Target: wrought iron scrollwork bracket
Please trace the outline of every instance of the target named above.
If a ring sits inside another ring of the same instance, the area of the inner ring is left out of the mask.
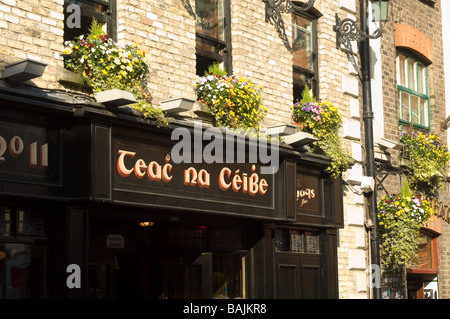
[[[275,14],[283,12],[287,13],[288,12],[294,12],[294,11],[298,12],[307,11],[313,7],[315,2],[315,0],[307,0],[309,1],[300,6],[293,3],[292,1],[288,0],[263,0],[266,4],[266,12],[269,17],[271,17]]]
[[[265,4],[266,8],[266,22],[270,22],[276,29],[286,48],[292,52],[292,48],[290,42],[286,34],[284,24],[281,13],[302,12],[306,12],[314,6],[315,0],[309,0],[301,5],[295,5],[292,1],[288,0],[262,0]]]
[[[382,35],[383,29],[382,23],[380,26],[373,34],[368,34],[361,30],[356,21],[352,20],[353,19],[348,18],[341,20],[336,12],[336,25],[333,26],[333,29],[336,33],[336,48],[340,49],[339,48],[341,44],[346,45],[348,44],[348,41],[360,41],[366,38],[373,39],[377,39]]]

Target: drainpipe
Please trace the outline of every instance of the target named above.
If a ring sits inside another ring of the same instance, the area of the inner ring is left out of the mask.
[[[376,173],[374,153],[373,132],[373,121],[374,115],[372,110],[370,72],[369,38],[364,38],[360,43],[361,70],[362,76],[363,108],[364,131],[365,139],[366,170],[365,175],[371,177],[376,181]],[[373,226],[369,232],[369,255],[369,261],[371,265],[377,265],[379,270],[380,263],[378,223],[377,222],[377,204],[376,185],[372,192],[365,193],[366,201],[366,215],[367,219]],[[367,34],[369,34],[367,22],[368,17],[367,14],[368,0],[360,0],[360,12],[361,30]],[[374,284],[370,295],[374,299],[381,299],[381,287],[375,287]]]

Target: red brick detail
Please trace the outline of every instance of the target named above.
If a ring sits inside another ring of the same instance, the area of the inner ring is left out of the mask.
[[[395,43],[396,47],[401,47],[406,48],[413,51],[421,58],[425,60],[424,62],[433,63],[433,43],[431,39],[427,37],[420,31],[410,26],[396,23],[395,26]]]

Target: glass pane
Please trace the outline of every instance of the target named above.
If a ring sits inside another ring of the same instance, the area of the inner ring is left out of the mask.
[[[44,261],[45,257],[44,252],[44,247],[42,246],[23,244],[0,243],[0,299],[27,299],[31,298],[35,299],[44,297],[44,293],[43,285],[46,279],[45,274]]]
[[[421,124],[424,126],[429,126],[428,120],[429,116],[428,111],[428,100],[424,99],[420,99],[421,117]]]
[[[0,236],[10,236],[12,235],[11,224],[11,210],[6,207],[2,207],[4,208],[0,208]]]
[[[305,18],[299,16],[293,15],[293,65],[307,69],[312,70],[313,68],[312,57],[312,25],[311,21]]]
[[[289,231],[286,229],[276,229],[275,231],[275,235],[276,249],[279,251],[289,251],[289,246],[290,248],[289,241]]]
[[[303,245],[304,247],[303,240],[303,231],[292,230],[291,233],[291,250],[292,252],[303,253],[304,251]]]
[[[38,213],[24,210],[18,210],[18,236],[37,237],[45,237],[45,225],[43,215]]]
[[[306,249],[306,253],[320,253],[319,246],[319,234],[316,232],[305,231]]]
[[[417,90],[416,86],[415,75],[415,61],[411,59],[408,59],[408,88],[412,89],[413,90]]]
[[[425,94],[426,94],[426,90],[425,73],[425,68],[423,64],[419,63],[417,63],[417,73],[418,77],[417,81],[418,85],[418,92]]]
[[[245,257],[238,254],[232,254],[228,255],[213,255],[212,262],[212,286],[213,298],[222,299],[245,298],[245,288],[244,283],[245,281],[243,269],[245,262]]]
[[[413,95],[411,97],[411,103],[412,119],[412,123],[415,124],[421,124],[420,119],[419,103],[419,99],[417,96]]]
[[[397,58],[397,84],[406,87],[406,67],[405,69],[406,63],[406,57],[402,55],[399,55]]]
[[[203,34],[220,40],[224,40],[224,19],[223,0],[195,0],[195,9],[197,17],[196,20],[196,31]]]
[[[401,106],[402,114],[401,118],[406,121],[410,122],[411,118],[410,120],[410,95],[407,93],[402,91],[401,94]]]
[[[67,10],[67,6],[74,4],[79,6],[81,15],[80,18],[80,27],[69,27],[66,23],[64,26],[64,41],[69,41],[83,34],[85,36],[89,34],[89,29],[92,23],[93,17],[102,24],[106,24],[107,20],[107,11],[109,6],[107,5],[88,0],[64,0],[64,21],[69,21],[70,17],[72,14],[72,10]],[[106,25],[104,25],[104,30],[106,30]],[[110,1],[104,1],[106,3]]]

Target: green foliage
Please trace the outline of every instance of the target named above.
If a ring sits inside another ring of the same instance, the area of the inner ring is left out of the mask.
[[[90,28],[88,29],[89,31],[88,38],[91,38],[98,37],[101,35],[105,35],[105,34],[102,28],[102,24],[101,24],[94,18],[93,17]]]
[[[432,196],[438,193],[442,186],[446,175],[446,169],[450,154],[445,144],[435,135],[426,135],[421,132],[414,132],[410,133],[402,133],[399,141],[406,145],[406,149],[409,157],[409,164],[406,173],[410,181],[412,187],[418,191]]]
[[[322,133],[317,141],[312,144],[311,151],[322,151],[331,158],[331,162],[329,166],[325,169],[325,172],[329,173],[335,178],[339,176],[348,169],[352,162],[352,159],[344,152],[342,142],[340,136],[335,132],[331,131]]]
[[[340,175],[350,167],[352,160],[345,152],[338,131],[342,123],[342,117],[338,109],[329,102],[321,102],[315,101],[314,97],[310,94],[308,87],[306,86],[303,92],[302,98],[300,102],[294,104],[293,109],[293,121],[304,131],[310,133],[319,140],[314,142],[311,147],[311,151],[322,151],[331,158],[331,165],[325,170],[335,178]]]
[[[401,189],[400,194],[405,197],[413,197],[413,192],[411,190],[408,182],[407,179],[404,179],[402,185]]]
[[[405,179],[400,194],[386,195],[379,200],[377,208],[377,219],[380,226],[381,239],[380,244],[382,261],[387,271],[400,271],[404,265],[414,265],[416,256],[419,249],[420,229],[422,225],[432,219],[433,211],[429,202],[425,199],[419,196],[413,196],[408,184]]]
[[[204,72],[204,76],[207,77],[208,75],[221,76],[226,76],[227,74],[226,70],[221,65],[221,63],[214,63],[208,67],[208,70]]]
[[[216,120],[216,125],[221,126],[245,130],[252,129],[259,130],[259,124],[265,117],[267,109],[262,106],[262,102],[260,94],[258,90],[254,88],[252,81],[233,75],[228,76],[214,75],[210,74],[199,78],[195,86],[195,90],[197,95],[197,100],[207,106]]]
[[[399,217],[389,224],[385,226],[381,235],[381,258],[386,271],[399,272],[407,265],[411,266],[416,263],[416,255],[419,250],[418,244],[420,237],[420,226],[406,218]]]
[[[309,103],[317,101],[316,100],[316,99],[312,93],[311,93],[309,88],[306,84],[302,92],[302,97],[299,103],[302,104],[309,102]]]
[[[91,86],[94,92],[98,92],[113,89],[118,89],[127,91],[132,93],[140,103],[132,104],[132,108],[142,113],[144,116],[156,119],[158,125],[168,124],[161,109],[151,104],[151,96],[146,87],[146,80],[150,71],[149,64],[144,52],[140,50],[136,44],[127,45],[122,47],[117,44],[110,38],[104,34],[99,23],[94,19],[90,28],[90,32],[88,37],[80,36],[71,41],[65,41],[64,59],[65,69],[81,74],[87,84]]]

